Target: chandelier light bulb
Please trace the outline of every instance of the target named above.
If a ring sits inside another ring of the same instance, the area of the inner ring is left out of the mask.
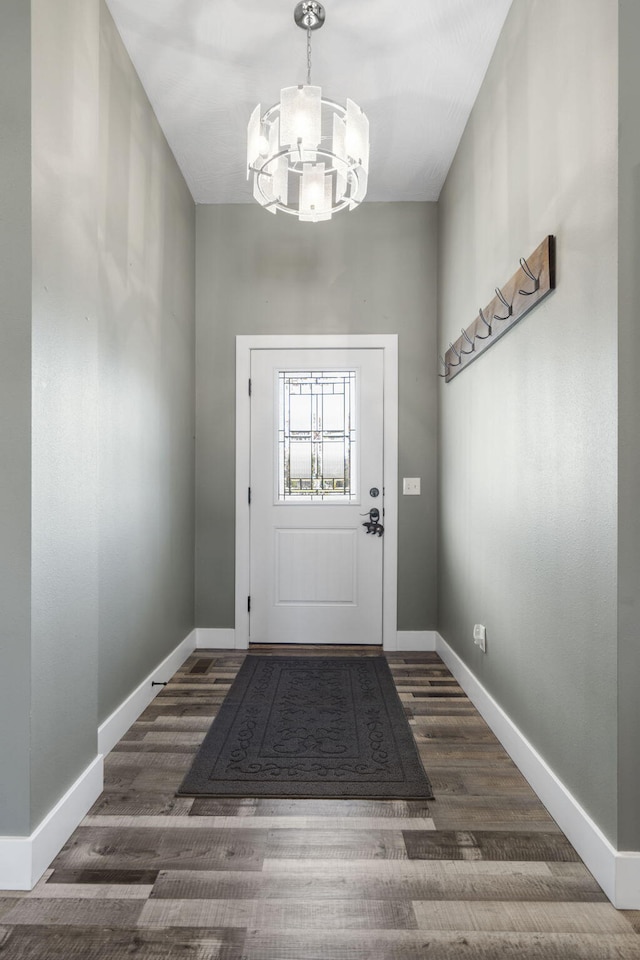
[[[279,210],[297,217],[301,220],[314,222],[330,219],[333,214],[344,209],[353,209],[363,201],[366,194],[369,162],[369,124],[366,116],[357,104],[347,98],[346,107],[322,97],[321,87],[311,85],[311,31],[321,27],[325,18],[324,6],[315,0],[302,0],[295,8],[294,19],[307,33],[307,84],[282,88],[279,102],[262,113],[261,105],[256,106],[249,120],[247,145],[247,179],[253,178],[253,196],[260,204],[274,214]]]

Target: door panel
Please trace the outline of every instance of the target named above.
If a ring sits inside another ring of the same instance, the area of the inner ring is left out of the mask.
[[[299,529],[275,528],[275,563],[276,603],[337,603],[356,603],[357,531],[350,529]]]
[[[250,642],[307,643],[382,643],[382,575],[384,538],[368,535],[363,525],[371,506],[383,513],[383,350],[253,350],[251,357],[251,451],[250,566],[251,597]],[[376,498],[369,494],[373,487],[381,492]]]

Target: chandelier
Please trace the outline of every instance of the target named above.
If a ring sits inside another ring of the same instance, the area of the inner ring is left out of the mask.
[[[347,98],[346,107],[322,97],[322,87],[311,85],[311,32],[322,27],[325,19],[324,6],[315,0],[301,0],[294,10],[295,23],[307,32],[307,81],[304,85],[282,88],[279,101],[263,114],[259,103],[254,110],[248,123],[247,178],[253,177],[253,196],[260,204],[274,214],[279,210],[310,222],[329,220],[333,214],[346,208],[353,209],[363,201],[366,193],[369,161],[369,125],[367,117],[356,103]]]

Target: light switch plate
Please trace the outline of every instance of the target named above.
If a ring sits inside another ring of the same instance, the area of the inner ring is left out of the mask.
[[[484,625],[479,624],[475,624],[473,630],[473,642],[484,652],[486,652],[486,629]]]
[[[421,478],[403,478],[403,495],[420,495],[420,488]]]

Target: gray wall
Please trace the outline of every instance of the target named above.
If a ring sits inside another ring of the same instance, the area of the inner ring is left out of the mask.
[[[0,41],[0,241],[0,611],[0,770],[10,770],[12,776],[0,775],[0,835],[14,831],[27,833],[29,824],[30,602],[31,478],[31,250],[30,101],[31,97],[30,8],[23,0],[11,0],[3,5]]]
[[[237,334],[339,333],[399,333],[399,476],[422,476],[422,496],[399,498],[398,626],[401,630],[436,628],[435,502],[436,488],[436,390],[431,371],[436,347],[436,205],[416,203],[369,204],[322,224],[304,224],[284,215],[273,216],[255,205],[199,206],[197,212],[197,426],[196,619],[200,627],[234,627],[235,380],[235,338]]]
[[[1,563],[10,570],[0,587],[13,591],[3,604],[0,739],[0,834],[27,835],[97,754],[97,726],[194,627],[194,441],[195,207],[102,0],[31,0],[32,38],[29,34],[29,4],[12,4],[10,18],[4,9],[0,74],[10,73],[0,95],[0,106],[11,140],[0,161],[12,187],[0,231],[1,270],[9,295],[3,298],[0,364],[9,361],[0,379],[0,437],[3,447]]]
[[[619,553],[618,563],[619,641],[619,848],[626,850],[640,850],[640,765],[638,761],[638,732],[640,728],[640,697],[637,692],[640,673],[640,552],[638,548],[640,541],[640,436],[638,428],[640,417],[640,329],[638,322],[640,299],[640,123],[637,93],[640,89],[640,66],[637,43],[640,32],[640,7],[636,0],[621,0],[619,12],[620,62],[619,73],[619,114],[620,120],[619,165],[619,471],[618,479]]]
[[[97,4],[71,0],[32,0],[32,226],[33,230],[32,399],[32,620],[31,823],[36,824],[96,754],[97,698],[97,463],[96,459],[97,371],[97,252],[96,207],[98,55]]]
[[[440,344],[443,349],[493,296],[493,288],[510,277],[519,263],[549,232],[558,236],[558,288],[554,295],[451,383],[441,386],[439,590],[439,630],[614,843],[617,829],[617,586],[616,582],[617,416],[617,0],[515,0],[450,172],[440,202]],[[487,655],[471,645],[475,621],[487,625]]]
[[[194,523],[195,231],[195,206],[105,5],[101,3],[99,191],[99,464],[99,720],[103,720],[194,627]]]

